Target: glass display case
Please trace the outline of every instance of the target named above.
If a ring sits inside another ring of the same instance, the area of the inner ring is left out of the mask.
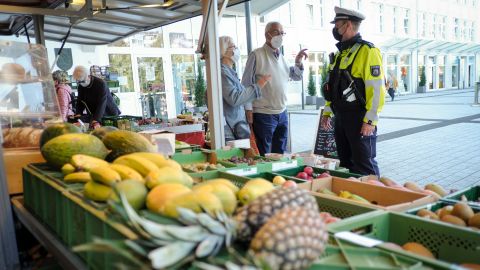
[[[0,41],[0,125],[2,132],[0,140],[4,149],[37,148],[40,136],[43,129],[48,122],[52,122],[61,121],[55,90],[54,84],[49,67],[47,56],[47,52],[44,46],[36,44],[31,44],[8,41]]]

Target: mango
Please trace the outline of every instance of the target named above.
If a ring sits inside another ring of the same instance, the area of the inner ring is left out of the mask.
[[[237,200],[236,196],[231,189],[230,190],[227,186],[220,184],[210,184],[206,184],[201,186],[195,186],[194,185],[193,190],[199,192],[208,192],[212,193],[219,198],[222,204],[223,208],[223,209],[227,214],[232,215],[234,212],[237,206]]]
[[[416,215],[422,217],[431,219],[436,220],[440,219],[439,218],[436,214],[431,211],[427,209],[422,209],[418,211]]]
[[[424,188],[427,190],[430,190],[436,193],[441,197],[448,195],[448,192],[439,185],[433,183],[429,183],[431,184],[427,184]]]
[[[274,177],[272,181],[274,185],[283,185],[286,181],[287,180],[283,177],[279,175],[278,175]]]
[[[468,204],[461,202],[455,204],[451,213],[453,215],[461,219],[466,222],[472,217],[474,216],[474,213],[472,209]]]
[[[64,176],[72,173],[75,172],[76,169],[75,168],[72,164],[68,163],[64,165],[63,165],[61,169],[61,171]]]
[[[190,187],[193,185],[193,179],[187,174],[180,170],[175,169],[170,167],[164,167],[153,171],[148,174],[145,178],[148,189],[152,189],[156,186],[166,183],[178,183]]]
[[[87,182],[84,187],[84,196],[89,199],[96,201],[102,202],[106,202],[110,197],[113,192],[112,188],[109,186],[98,183],[92,180],[92,181]]]
[[[204,211],[211,215],[218,211],[223,211],[223,207],[220,199],[212,193],[208,192],[197,192],[193,191],[176,197],[166,203],[164,211],[161,213],[169,217],[176,218],[178,217],[178,207],[186,208],[198,213]]]
[[[480,228],[480,213],[477,213],[474,215],[470,218],[469,217],[468,224],[469,226],[478,228],[479,230]]]
[[[148,191],[144,184],[136,180],[125,180],[114,185],[114,188],[119,192],[125,194],[127,200],[132,207],[137,210],[144,208]],[[119,198],[115,192],[112,192],[110,198],[111,199],[118,202],[120,201]]]
[[[405,250],[416,254],[422,256],[428,257],[434,259],[435,259],[435,257],[428,248],[419,243],[413,242],[409,242],[405,244],[401,247]]]
[[[236,195],[239,190],[239,188],[230,181],[226,179],[220,178],[216,178],[218,179],[212,179],[201,183],[196,186],[198,186],[206,184],[211,184],[216,183],[221,184],[226,186],[230,189],[231,189]]]
[[[191,192],[190,188],[189,188],[184,185],[176,183],[166,183],[154,187],[148,194],[146,200],[146,205],[148,209],[154,212],[159,213],[163,213],[166,203],[172,199],[176,197]]]
[[[264,179],[258,179],[253,179],[247,182],[243,188],[241,188],[237,194],[237,196],[240,202],[244,205],[246,205],[250,203],[250,202],[263,195],[274,189],[273,183],[270,182]]]
[[[466,225],[465,221],[458,217],[451,215],[444,215],[441,219],[441,221],[455,225],[461,226],[465,227]]]

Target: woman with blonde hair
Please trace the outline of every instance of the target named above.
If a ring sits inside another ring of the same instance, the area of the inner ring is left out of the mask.
[[[63,121],[67,121],[67,117],[70,115],[73,115],[72,106],[71,94],[72,92],[71,88],[68,84],[68,76],[66,72],[61,70],[56,70],[52,75],[55,84],[55,88],[59,105],[60,113]]]
[[[240,51],[236,46],[232,38],[228,36],[221,36],[219,40],[221,63],[222,95],[223,95],[223,108],[225,120],[225,140],[227,141],[250,138],[250,129],[246,119],[244,104],[251,102],[256,99],[261,98],[261,90],[268,82],[272,77],[269,75],[264,75],[260,77],[256,83],[246,88],[242,85],[234,68],[234,64],[239,62],[240,56]]]

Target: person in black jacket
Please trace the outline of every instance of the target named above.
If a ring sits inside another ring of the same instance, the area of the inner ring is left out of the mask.
[[[76,110],[76,117],[78,117],[86,111],[86,114],[89,115],[90,127],[95,128],[100,127],[100,122],[104,116],[117,116],[121,113],[118,107],[115,103],[105,81],[97,77],[89,75],[87,69],[83,66],[78,66],[74,68],[73,77],[76,81],[78,85],[78,94]]]

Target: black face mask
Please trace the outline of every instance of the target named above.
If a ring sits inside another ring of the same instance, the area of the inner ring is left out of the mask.
[[[344,36],[339,33],[337,28],[335,26],[332,30],[333,37],[338,41],[342,41],[342,37]]]

